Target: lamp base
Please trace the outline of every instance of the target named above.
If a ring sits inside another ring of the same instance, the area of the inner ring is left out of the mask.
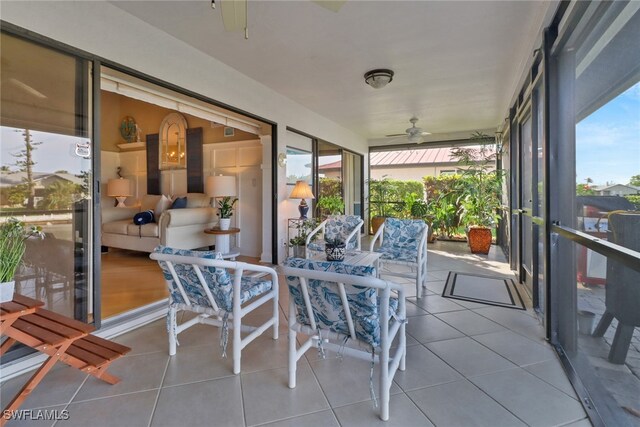
[[[125,208],[126,206],[125,204],[126,196],[122,196],[118,197],[115,197],[115,198],[117,202],[116,207],[121,208]]]
[[[298,207],[298,209],[300,213],[300,219],[307,219],[307,214],[309,210],[309,208],[305,200],[306,199],[301,199],[301,201]]]

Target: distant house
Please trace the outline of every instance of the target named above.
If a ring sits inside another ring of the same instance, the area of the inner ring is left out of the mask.
[[[597,195],[606,196],[617,196],[636,195],[640,194],[640,187],[630,185],[618,184],[612,184],[614,185],[596,186],[592,187]]]
[[[51,185],[57,181],[67,181],[79,185],[83,184],[82,179],[70,173],[57,173],[33,172],[33,178],[35,185],[35,199],[36,205],[45,195],[46,189]],[[0,175],[0,206],[9,206],[11,205],[8,199],[9,190],[17,185],[24,184],[27,176],[26,172],[2,172]]]
[[[370,154],[370,174],[372,179],[382,179],[385,175],[391,179],[406,180],[421,180],[425,176],[436,176],[457,173],[464,169],[452,155],[452,147],[444,148],[423,148],[410,150],[374,152]],[[331,177],[340,177],[341,161],[337,161],[319,166],[320,176]]]

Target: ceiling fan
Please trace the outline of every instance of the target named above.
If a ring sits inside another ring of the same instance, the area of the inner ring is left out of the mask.
[[[231,31],[244,30],[245,34],[245,39],[248,39],[248,21],[247,17],[248,13],[248,0],[211,0],[211,7],[215,10],[218,3],[220,6],[221,14],[224,26],[226,31]],[[324,8],[337,13],[347,0],[311,0],[316,4]]]
[[[419,119],[417,117],[413,117],[409,120],[412,125],[412,127],[406,129],[405,133],[399,134],[386,135],[386,137],[393,137],[406,136],[409,142],[414,143],[420,144],[424,142],[423,136],[431,134],[429,132],[423,131],[421,127],[416,127],[416,123]]]

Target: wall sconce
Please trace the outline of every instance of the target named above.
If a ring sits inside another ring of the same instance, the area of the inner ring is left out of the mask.
[[[279,166],[283,168],[286,166],[287,162],[287,157],[286,153],[279,153],[278,155],[277,162]]]

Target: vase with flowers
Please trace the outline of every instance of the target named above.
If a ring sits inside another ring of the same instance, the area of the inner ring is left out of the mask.
[[[27,226],[22,222],[14,218],[10,218],[5,222],[0,225],[0,303],[12,301],[15,287],[15,273],[22,260],[26,247],[26,240],[30,238],[44,238],[44,234],[39,226]]]

